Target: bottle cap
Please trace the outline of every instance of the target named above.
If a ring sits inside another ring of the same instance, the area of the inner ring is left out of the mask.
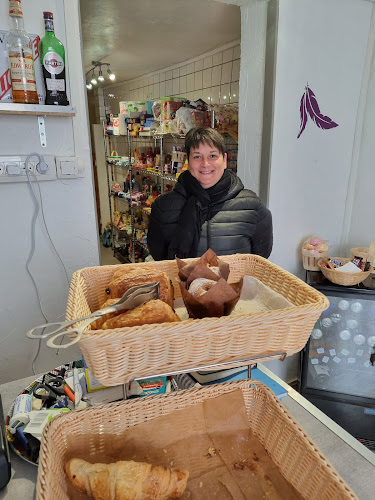
[[[51,12],[44,11],[43,13],[44,19],[53,19],[53,13]]]

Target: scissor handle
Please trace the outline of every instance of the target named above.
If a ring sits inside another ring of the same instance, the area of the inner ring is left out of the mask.
[[[65,349],[73,345],[79,341],[85,328],[94,321],[95,318],[90,318],[85,321],[79,326],[75,328],[68,330],[63,331],[58,333],[46,341],[46,345],[51,348]],[[71,335],[76,333],[76,335],[70,343],[64,344],[55,344],[55,340],[60,337],[67,335]],[[77,320],[73,321],[76,322]]]
[[[83,320],[90,319],[89,324],[102,315],[102,309],[86,316],[69,321],[59,322],[53,322],[40,325],[33,328],[29,330],[26,334],[27,337],[33,339],[43,339],[51,336],[59,332],[64,333],[66,328],[74,324]],[[54,330],[39,334],[34,332],[48,328],[55,325],[59,325]]]
[[[39,383],[38,385],[34,387],[33,391],[33,395],[35,398],[44,400],[51,399],[55,398],[55,394],[56,394],[51,387],[44,383]],[[38,391],[43,389],[44,393],[40,394]]]

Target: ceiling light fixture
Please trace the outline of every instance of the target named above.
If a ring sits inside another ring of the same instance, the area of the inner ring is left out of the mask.
[[[111,81],[115,80],[115,74],[109,69],[110,63],[108,63],[97,61],[92,61],[92,65],[93,67],[89,69],[86,73],[86,78],[88,74],[92,72],[91,79],[91,83],[88,83],[87,78],[86,79],[86,86],[88,90],[91,90],[93,85],[97,85],[98,81],[103,83],[105,79],[102,70],[102,66],[107,66],[107,73]],[[95,71],[96,68],[99,68],[99,71],[98,78],[96,78]]]
[[[115,80],[115,74],[113,73],[112,72],[109,68],[107,68],[107,72],[109,76],[110,80],[113,80],[111,81]]]
[[[96,86],[97,82],[94,70],[93,69],[92,74],[91,82],[94,86],[95,84]]]

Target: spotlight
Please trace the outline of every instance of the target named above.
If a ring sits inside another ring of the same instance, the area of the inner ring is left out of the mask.
[[[98,80],[102,82],[103,80],[104,82],[104,77],[101,69],[100,68],[99,73]]]
[[[115,74],[113,74],[111,70],[108,68],[107,67],[107,72],[109,76],[110,80],[114,80],[115,78]]]
[[[95,85],[97,84],[97,81],[95,76],[94,69],[92,73],[91,83]]]

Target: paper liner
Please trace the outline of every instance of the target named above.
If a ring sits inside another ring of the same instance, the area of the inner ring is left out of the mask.
[[[188,292],[186,282],[180,282],[180,287],[183,300],[190,317],[196,319],[201,319],[207,317],[217,317],[226,316],[230,314],[239,300],[241,288],[242,288],[242,280],[238,283],[230,285],[223,279],[221,277],[218,282],[214,285],[205,293],[199,297],[195,297]]]
[[[220,260],[212,249],[208,249],[200,258],[188,265],[180,259],[176,258],[177,264],[179,269],[180,287],[183,300],[190,317],[196,319],[201,319],[207,317],[217,317],[226,316],[231,313],[238,301],[242,287],[242,280],[238,283],[230,285],[227,282],[230,271],[229,264]],[[209,290],[199,297],[193,296],[188,290],[190,285],[194,280],[200,278],[205,278],[218,282],[209,289]],[[220,276],[210,269],[210,267],[218,267]]]
[[[206,269],[205,273],[209,271],[209,275],[196,275],[192,280],[191,278],[189,282],[199,277],[206,277],[209,279],[215,279],[217,282],[217,274],[209,270],[209,266],[215,267],[219,267],[220,276],[227,281],[230,271],[229,264],[220,260],[212,249],[208,249],[200,258],[193,262],[187,265],[184,261],[176,257],[176,261],[179,269],[179,278],[183,281],[187,281],[194,270],[199,265],[199,269],[203,269],[202,264]],[[216,276],[216,279],[212,277],[212,275]]]

